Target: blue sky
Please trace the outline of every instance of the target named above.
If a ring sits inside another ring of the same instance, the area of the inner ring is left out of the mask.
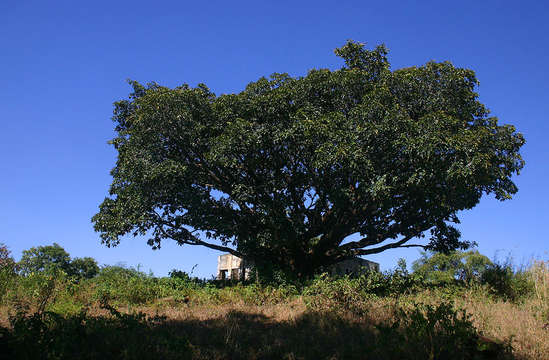
[[[108,249],[102,245],[89,220],[107,193],[111,179],[109,173],[116,160],[116,152],[106,142],[113,137],[112,102],[128,96],[130,89],[125,80],[129,78],[142,82],[155,81],[170,88],[185,82],[194,85],[203,82],[218,94],[242,91],[247,83],[274,72],[287,72],[294,76],[303,75],[311,68],[338,68],[342,64],[332,51],[350,38],[373,45],[384,42],[390,50],[389,58],[393,69],[422,64],[430,60],[449,60],[458,66],[474,69],[480,81],[480,98],[502,122],[515,125],[528,141],[521,152],[527,164],[516,182],[520,190],[513,200],[502,203],[486,196],[477,207],[462,214],[461,230],[465,239],[477,241],[481,252],[492,258],[512,256],[519,265],[533,258],[549,259],[549,244],[546,227],[549,222],[548,151],[549,76],[548,3],[541,1],[429,1],[371,2],[367,1],[187,2],[123,2],[25,1],[5,0],[0,3],[0,71],[0,157],[0,242],[7,244],[17,259],[25,248],[57,242],[74,257],[92,256],[102,264],[126,263],[163,276],[173,268],[189,271],[196,263],[195,275],[208,277],[215,272],[217,252],[211,250],[166,243],[160,251],[152,251],[142,239],[125,239],[119,247]],[[419,256],[416,249],[388,251],[368,258],[381,263],[383,269],[393,268],[400,256],[411,262]]]

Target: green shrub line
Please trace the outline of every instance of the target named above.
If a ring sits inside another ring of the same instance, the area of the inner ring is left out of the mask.
[[[190,358],[190,352],[188,342],[175,334],[168,328],[162,325],[165,319],[157,317],[148,317],[142,313],[122,314],[112,307],[108,307],[111,316],[89,316],[84,309],[76,314],[69,315],[48,311],[29,314],[20,312],[10,317],[11,330],[0,328],[0,346],[3,350],[1,357],[12,359],[164,359],[179,359]]]
[[[548,272],[548,264],[541,262],[530,270],[514,271],[509,264],[494,264],[489,267],[475,280],[446,279],[442,281],[434,281],[420,272],[409,273],[404,266],[388,272],[366,272],[357,277],[331,277],[324,273],[308,281],[300,283],[278,283],[209,281],[192,278],[182,272],[175,272],[169,277],[156,277],[131,268],[119,266],[104,266],[95,277],[87,279],[70,276],[61,271],[49,272],[33,272],[23,275],[5,268],[0,269],[1,304],[21,308],[66,309],[74,312],[85,306],[104,298],[117,305],[144,305],[160,302],[164,299],[170,299],[176,302],[199,304],[218,304],[240,302],[251,305],[275,304],[289,300],[293,297],[302,296],[313,308],[318,301],[339,302],[346,298],[350,302],[357,298],[380,297],[396,297],[414,293],[428,289],[438,290],[442,297],[445,292],[450,297],[459,293],[466,289],[481,288],[495,298],[513,302],[520,302],[531,297],[547,299],[547,277],[542,271]]]
[[[192,350],[197,348],[183,334],[179,334],[165,316],[148,316],[141,312],[121,313],[104,298],[100,302],[101,307],[110,313],[106,316],[89,316],[86,309],[74,314],[60,314],[56,312],[40,310],[32,313],[20,311],[10,317],[11,329],[0,328],[0,346],[3,350],[2,357],[13,359],[155,359],[184,359],[195,358]],[[404,307],[395,307],[392,322],[375,324],[375,333],[370,333],[373,341],[363,345],[359,354],[353,354],[353,358],[397,359],[512,359],[512,349],[510,340],[504,343],[486,342],[474,326],[464,310],[456,309],[449,303],[443,302],[437,305],[414,303]],[[332,317],[333,311],[319,317],[322,312],[311,312],[295,322],[296,329],[315,319],[325,326],[345,327],[341,317]],[[345,306],[348,298],[341,298],[339,306]],[[237,322],[241,314],[227,317],[229,323],[233,316]],[[235,349],[243,352],[247,349]]]
[[[0,348],[6,349],[0,357],[20,359],[110,358],[125,359],[157,358],[174,359],[191,358],[198,348],[184,336],[177,335],[168,319],[156,316],[151,317],[132,310],[142,305],[158,309],[191,306],[214,306],[226,304],[252,306],[283,304],[299,299],[308,308],[303,318],[287,326],[295,332],[300,324],[328,323],[347,331],[343,318],[368,319],[374,306],[386,306],[391,315],[388,322],[377,322],[367,335],[374,339],[372,345],[362,347],[366,358],[393,359],[511,358],[511,339],[504,343],[485,342],[482,335],[473,325],[468,315],[457,304],[470,295],[519,304],[529,299],[540,300],[536,314],[544,323],[549,321],[549,262],[536,261],[528,268],[514,269],[510,262],[500,263],[487,262],[477,253],[462,253],[423,258],[414,264],[414,272],[409,272],[403,260],[395,270],[383,272],[365,272],[355,277],[346,276],[338,277],[321,274],[307,281],[295,282],[282,279],[239,282],[197,279],[182,271],[174,270],[166,277],[158,277],[126,266],[103,266],[94,277],[86,277],[57,268],[46,267],[41,271],[18,271],[16,263],[5,256],[0,261],[0,305],[8,310],[10,325],[0,329]],[[91,307],[99,307],[107,311],[108,315],[89,315]],[[260,326],[252,321],[249,326]]]

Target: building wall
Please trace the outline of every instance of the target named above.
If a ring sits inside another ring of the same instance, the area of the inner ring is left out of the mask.
[[[251,268],[251,266],[238,257],[231,254],[223,254],[218,257],[217,275],[217,279],[221,280],[228,279],[248,279]],[[368,260],[356,257],[356,258],[342,261],[329,267],[328,272],[332,275],[356,275],[365,270],[374,271],[379,271],[379,264]]]
[[[352,259],[348,259],[330,266],[330,271],[328,272],[334,275],[357,275],[362,272],[367,271],[379,271],[379,264],[365,259],[359,258],[354,258]]]
[[[243,277],[247,279],[249,275],[250,266],[246,266],[245,261],[238,257],[231,254],[223,254],[218,257],[217,275],[217,279],[221,280],[224,279],[240,279]]]

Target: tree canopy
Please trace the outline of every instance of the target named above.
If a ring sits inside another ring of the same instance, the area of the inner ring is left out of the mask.
[[[494,264],[487,257],[481,254],[476,250],[468,251],[453,251],[449,253],[430,253],[424,252],[420,258],[413,263],[413,269],[414,273],[422,275],[428,281],[436,283],[450,283],[456,280],[460,280],[468,282],[481,280],[482,275]]]
[[[0,272],[5,271],[9,273],[15,271],[15,262],[12,256],[11,257],[11,252],[5,244],[1,243],[0,244]]]
[[[369,50],[361,43],[350,41],[334,52],[346,62],[340,70],[312,69],[306,76],[294,77],[279,72],[250,83],[241,93],[216,95],[203,84],[194,87],[184,84],[172,89],[153,83],[145,85],[132,81],[133,91],[128,98],[114,103],[114,117],[117,135],[111,142],[118,154],[109,194],[92,220],[106,246],[115,246],[127,234],[146,236],[152,248],[159,248],[163,239],[171,239],[182,245],[198,245],[230,253],[260,263],[268,263],[300,275],[310,274],[319,267],[357,256],[377,253],[396,247],[415,247],[446,252],[468,246],[452,223],[459,223],[458,212],[475,206],[484,194],[492,194],[499,200],[509,199],[518,190],[511,177],[518,174],[524,163],[518,151],[525,140],[511,125],[500,125],[479,100],[476,91],[478,84],[474,71],[456,67],[448,62],[429,62],[422,66],[391,70],[385,45]]]
[[[95,259],[88,257],[71,259],[70,255],[57,242],[52,245],[40,246],[31,248],[23,251],[21,259],[17,264],[18,268],[23,275],[27,275],[34,272],[51,272],[64,271],[67,275],[79,278],[91,278],[98,274],[99,268]]]
[[[71,259],[69,254],[57,242],[52,245],[33,247],[22,252],[22,257],[18,264],[21,273],[25,274],[29,274],[33,272],[38,272],[62,270],[69,273]]]

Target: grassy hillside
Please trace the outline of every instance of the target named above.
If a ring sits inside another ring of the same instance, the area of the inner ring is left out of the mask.
[[[63,271],[41,272],[19,275],[4,268],[1,274],[0,340],[1,356],[11,359],[70,359],[370,359],[549,359],[549,263],[533,262],[529,269],[517,272],[502,266],[484,281],[427,281],[425,277],[401,269],[386,273],[371,273],[352,279],[320,276],[306,283],[250,284],[217,282],[192,279],[182,272],[173,272],[171,277],[160,278],[123,267],[105,267],[93,278],[85,279],[68,276]]]

